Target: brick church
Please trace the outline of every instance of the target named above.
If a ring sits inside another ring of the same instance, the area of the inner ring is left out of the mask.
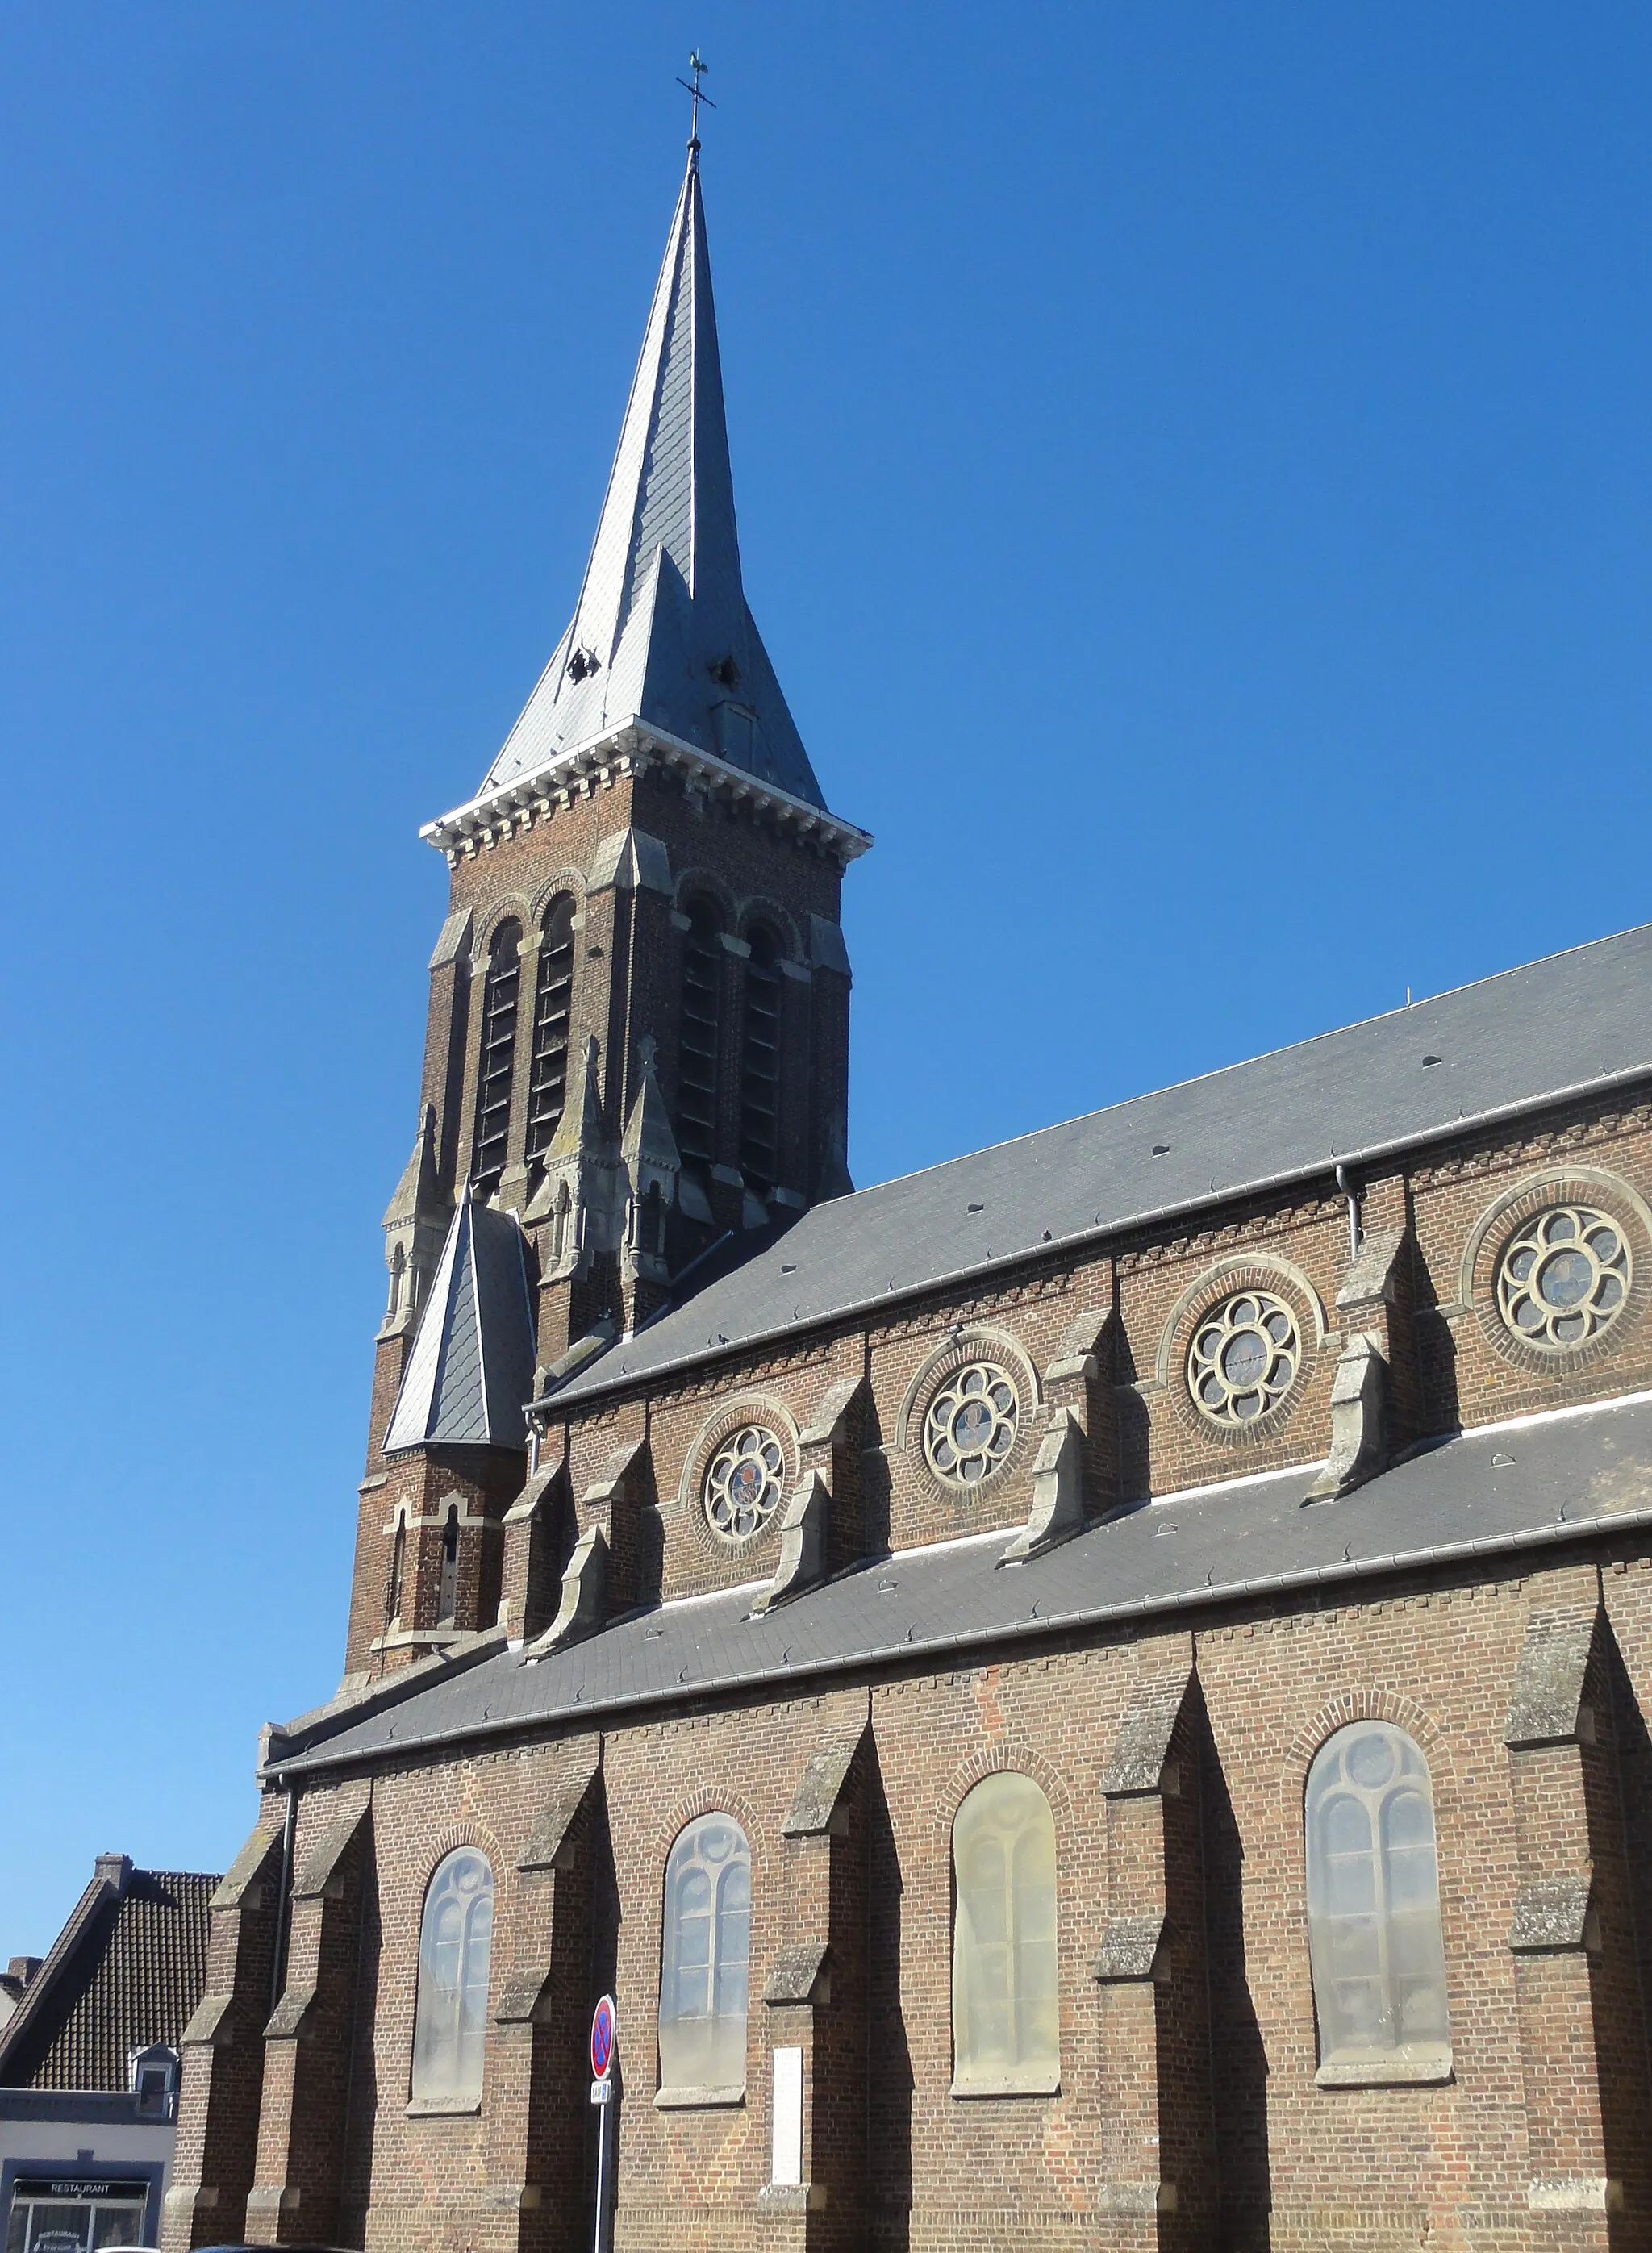
[[[384,1221],[387,1259],[343,1682],[331,1701],[261,1740],[261,1817],[213,1900],[207,1991],[186,2032],[166,2253],[237,2239],[411,2253],[574,2253],[602,2210],[620,2253],[798,2249],[1598,2248],[1652,2245],[1652,927],[1628,933],[886,1185],[853,1192],[845,1164],[850,978],[839,890],[869,837],[829,808],[746,601],[736,530],[696,142],[693,143],[594,543],[568,626],[479,790],[424,831],[451,868],[450,910],[435,941],[418,1133]],[[618,2016],[611,2173],[599,2187],[587,2027],[605,1991]]]

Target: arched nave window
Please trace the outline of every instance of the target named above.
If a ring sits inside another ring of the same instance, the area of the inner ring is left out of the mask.
[[[1388,1723],[1367,1720],[1338,1729],[1321,1748],[1309,1769],[1304,1805],[1311,1961],[1323,2078],[1388,2060],[1426,2071],[1447,2068],[1451,2061],[1431,1780],[1421,1750],[1404,1731]]]
[[[1049,1803],[1037,1784],[1024,1775],[1006,1771],[990,1775],[971,1790],[959,1807],[952,1826],[955,1895],[952,1996],[955,2089],[1053,2091],[1059,2079],[1055,1828]]]
[[[411,2095],[415,2101],[472,2103],[481,2096],[492,1930],[493,1878],[486,1859],[473,1849],[461,1848],[449,1854],[435,1871],[426,1897],[421,1936]]]
[[[714,1812],[697,1818],[680,1833],[671,1850],[666,1870],[659,2037],[661,2087],[736,2094],[745,2086],[751,1873],[750,1851],[742,1830],[730,1817]]]

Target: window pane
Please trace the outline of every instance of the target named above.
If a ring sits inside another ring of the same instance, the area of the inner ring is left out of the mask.
[[[490,1973],[493,1887],[490,1866],[475,1850],[459,1849],[438,1866],[427,1895],[422,1932],[412,2084],[414,2098],[474,2101],[481,2093]]]
[[[674,1844],[666,1865],[659,2030],[662,2086],[738,2088],[745,2082],[751,1859],[743,1831],[725,1815],[708,1815],[688,1825]]]
[[[1059,2064],[1053,1817],[1042,1792],[1028,1777],[1004,1773],[986,1778],[966,1796],[954,1822],[954,1865],[957,1892],[953,1975],[955,2074],[958,2082],[1049,2078]]]
[[[1311,1959],[1322,2060],[1382,2055],[1419,2044],[1443,2047],[1449,2039],[1431,1793],[1426,1765],[1414,1740],[1388,1723],[1362,1723],[1335,1733],[1321,1749],[1309,1773],[1305,1809]]]

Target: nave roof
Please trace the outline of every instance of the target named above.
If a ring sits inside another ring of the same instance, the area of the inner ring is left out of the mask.
[[[765,1615],[750,1613],[757,1583],[631,1613],[582,1642],[533,1660],[526,1650],[429,1662],[353,1720],[348,1707],[295,1727],[289,1752],[275,1740],[268,1773],[284,1775],[421,1753],[527,1730],[590,1729],[600,1717],[722,1696],[804,1693],[824,1676],[882,1667],[931,1666],[1223,1605],[1273,1598],[1360,1601],[1376,1576],[1474,1569],[1485,1559],[1652,1527],[1652,1394],[1580,1409],[1567,1409],[1467,1432],[1400,1463],[1342,1499],[1304,1506],[1315,1465],[1236,1481],[1128,1509],[1027,1564],[1002,1567],[1007,1530],[868,1560]]]
[[[1559,1100],[1652,1074],[1652,925],[1641,926],[1264,1056],[815,1207],[784,1233],[699,1271],[693,1295],[587,1363],[554,1396],[560,1406],[1017,1262],[1044,1249],[1105,1237],[1330,1172],[1339,1160],[1356,1166]]]

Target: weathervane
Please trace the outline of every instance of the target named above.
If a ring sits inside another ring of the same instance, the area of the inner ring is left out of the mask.
[[[708,67],[696,49],[691,52],[688,66],[693,75],[693,81],[679,77],[676,82],[690,92],[693,101],[690,138],[687,146],[691,152],[698,152],[701,146],[698,132],[698,111],[702,101],[707,107],[714,108],[717,105],[701,91],[701,80]]]

